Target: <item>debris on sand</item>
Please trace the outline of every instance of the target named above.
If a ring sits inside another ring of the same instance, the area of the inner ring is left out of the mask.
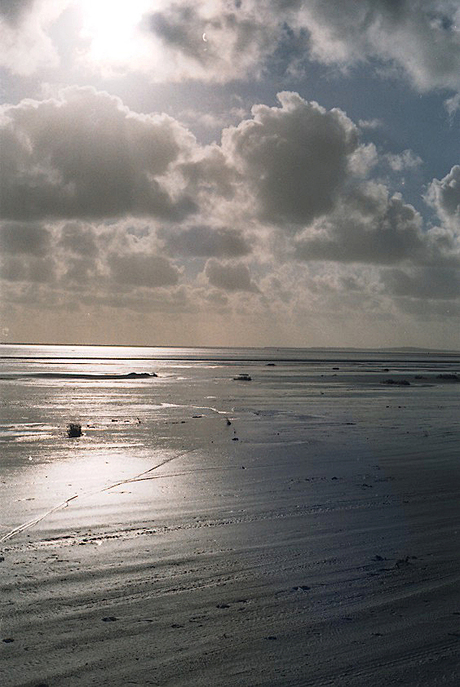
[[[81,424],[77,423],[69,423],[67,427],[67,436],[70,438],[74,438],[82,436],[82,429]]]
[[[417,558],[418,557],[411,555],[413,556],[406,556],[395,561],[394,568],[399,569],[412,565],[411,560],[416,560]]]
[[[396,380],[390,378],[382,381],[383,384],[401,386],[410,386],[410,382],[406,379]]]

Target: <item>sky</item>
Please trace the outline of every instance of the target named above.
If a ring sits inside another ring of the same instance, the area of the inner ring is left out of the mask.
[[[0,333],[2,342],[153,345],[340,347],[414,346],[460,350],[460,5],[457,0],[73,0],[0,0]]]

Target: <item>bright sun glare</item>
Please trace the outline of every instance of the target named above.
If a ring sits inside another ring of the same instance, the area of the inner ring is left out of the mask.
[[[151,3],[147,0],[79,0],[82,12],[82,37],[90,41],[89,56],[92,61],[110,64],[120,64],[128,60],[135,59],[139,54],[142,42],[136,32],[143,15]]]

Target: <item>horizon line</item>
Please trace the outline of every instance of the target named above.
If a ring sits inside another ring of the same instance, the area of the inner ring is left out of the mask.
[[[452,353],[460,354],[460,349],[440,348],[421,346],[406,345],[382,346],[366,346],[362,347],[352,346],[306,346],[272,345],[261,346],[253,345],[221,345],[173,344],[152,344],[86,343],[74,343],[12,342],[0,341],[0,345],[5,346],[51,346],[74,347],[108,347],[131,348],[174,348],[178,349],[191,348],[220,349],[230,349],[279,350],[309,350],[313,351],[318,350],[379,351],[418,351]]]

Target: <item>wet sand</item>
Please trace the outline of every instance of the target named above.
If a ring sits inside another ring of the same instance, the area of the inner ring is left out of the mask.
[[[334,380],[307,403],[296,385],[280,378],[277,393],[268,397],[255,372],[252,383],[222,382],[211,405],[194,410],[177,409],[149,426],[148,411],[137,419],[121,414],[113,424],[113,443],[95,451],[98,426],[88,427],[64,462],[43,462],[33,470],[33,483],[26,484],[18,463],[12,462],[2,481],[3,524],[0,556],[2,620],[0,635],[2,682],[6,687],[113,685],[220,685],[225,686],[320,685],[459,685],[460,679],[460,483],[458,399],[459,385],[414,383],[408,388],[380,384],[384,377]],[[42,516],[74,494],[78,496],[33,525],[8,536],[16,528]],[[232,415],[215,412],[232,404]],[[230,392],[239,402],[228,404]]]

